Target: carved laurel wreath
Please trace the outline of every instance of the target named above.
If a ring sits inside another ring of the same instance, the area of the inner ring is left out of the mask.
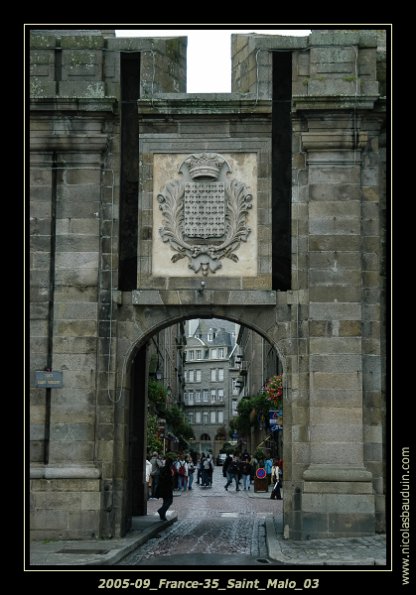
[[[185,257],[189,259],[188,267],[197,273],[202,269],[202,274],[206,276],[210,270],[213,274],[222,266],[221,259],[228,258],[235,262],[239,260],[235,252],[240,246],[241,242],[246,242],[251,230],[246,224],[249,210],[252,206],[252,195],[248,193],[246,185],[237,180],[225,181],[224,187],[225,197],[225,232],[219,243],[202,244],[198,243],[192,244],[185,241],[183,232],[185,215],[184,210],[185,182],[181,180],[168,182],[161,193],[156,196],[163,215],[163,226],[158,230],[164,243],[169,243],[171,248],[176,252],[170,260],[174,263]]]

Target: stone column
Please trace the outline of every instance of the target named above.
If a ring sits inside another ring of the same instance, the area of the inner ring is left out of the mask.
[[[302,538],[367,534],[375,531],[375,508],[371,474],[364,466],[362,328],[362,266],[361,149],[367,141],[367,136],[355,128],[355,114],[342,113],[323,117],[308,115],[308,130],[301,134],[303,149],[307,155],[309,194],[308,210],[309,216],[309,265],[308,282],[310,301],[309,307],[310,441],[310,464],[303,474],[304,483],[302,498]]]

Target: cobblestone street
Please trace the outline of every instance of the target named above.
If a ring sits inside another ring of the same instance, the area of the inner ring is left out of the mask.
[[[224,490],[225,479],[222,474],[222,467],[216,466],[213,475],[213,487],[203,488],[194,483],[192,490],[187,492],[174,492],[174,500],[170,510],[177,513],[179,520],[132,553],[119,564],[124,565],[145,565],[156,558],[168,556],[202,554],[246,555],[254,558],[265,559],[268,555],[265,536],[265,519],[282,515],[282,501],[270,500],[270,493],[255,493],[253,484],[248,491],[241,490],[237,493],[234,486],[230,486],[228,491]],[[148,515],[156,515],[161,501],[151,499],[148,503]]]

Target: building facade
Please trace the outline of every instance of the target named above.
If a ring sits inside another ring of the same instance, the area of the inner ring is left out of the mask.
[[[370,534],[385,529],[386,371],[385,308],[386,278],[386,37],[382,30],[314,30],[307,38],[234,34],[232,41],[232,94],[186,95],[186,38],[117,39],[109,31],[30,31],[30,268],[31,278],[30,343],[30,526],[33,539],[111,537],[127,533],[133,514],[146,514],[144,471],[149,360],[146,348],[154,335],[171,325],[197,318],[223,318],[254,330],[273,346],[284,373],[285,469],[283,515],[286,535],[296,538]],[[133,485],[139,485],[140,498],[132,504]]]
[[[229,436],[229,422],[234,413],[232,401],[233,389],[235,375],[231,373],[236,356],[236,335],[238,331],[235,324],[227,323],[227,321],[199,319],[194,331],[191,320],[188,325],[192,334],[188,334],[185,352],[185,387],[183,400],[187,417],[194,431],[195,439],[193,447],[196,452],[211,453],[215,458]]]
[[[267,380],[276,374],[280,374],[284,371],[273,346],[260,335],[247,327],[242,327],[238,333],[237,342],[241,356],[237,361],[237,365],[239,376],[239,382],[240,398],[247,398],[257,395],[262,392]],[[243,448],[253,455],[259,449],[267,450],[275,457],[283,458],[283,429],[277,434],[272,433],[268,424],[254,416],[250,434],[243,437],[244,441]],[[279,416],[279,426],[283,428],[283,419]]]

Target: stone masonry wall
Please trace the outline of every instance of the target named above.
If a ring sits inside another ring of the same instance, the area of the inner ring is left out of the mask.
[[[385,35],[382,31],[315,31],[307,38],[252,35],[234,35],[232,43],[233,64],[232,69],[233,89],[263,97],[271,97],[272,64],[271,51],[292,51],[293,136],[292,223],[292,312],[293,327],[298,333],[298,353],[291,358],[291,407],[285,409],[285,467],[293,496],[285,499],[285,522],[290,535],[303,537],[355,531],[358,526],[374,529],[374,506],[377,531],[385,529],[383,477],[384,473],[385,363],[384,319],[385,165],[384,149]]]
[[[118,208],[120,143],[118,99],[120,95],[120,52],[141,52],[141,92],[185,90],[186,39],[140,39],[126,40],[105,37],[99,32],[85,33],[32,31],[31,38],[30,92],[31,96],[30,150],[31,184],[31,365],[30,390],[31,502],[31,534],[33,538],[81,538],[114,534],[113,505],[113,479],[114,403],[108,395],[114,376],[114,359],[108,355],[115,346],[115,323],[109,323],[113,306],[111,289],[117,287]],[[63,388],[45,390],[34,386],[34,372],[46,368],[63,371]]]

